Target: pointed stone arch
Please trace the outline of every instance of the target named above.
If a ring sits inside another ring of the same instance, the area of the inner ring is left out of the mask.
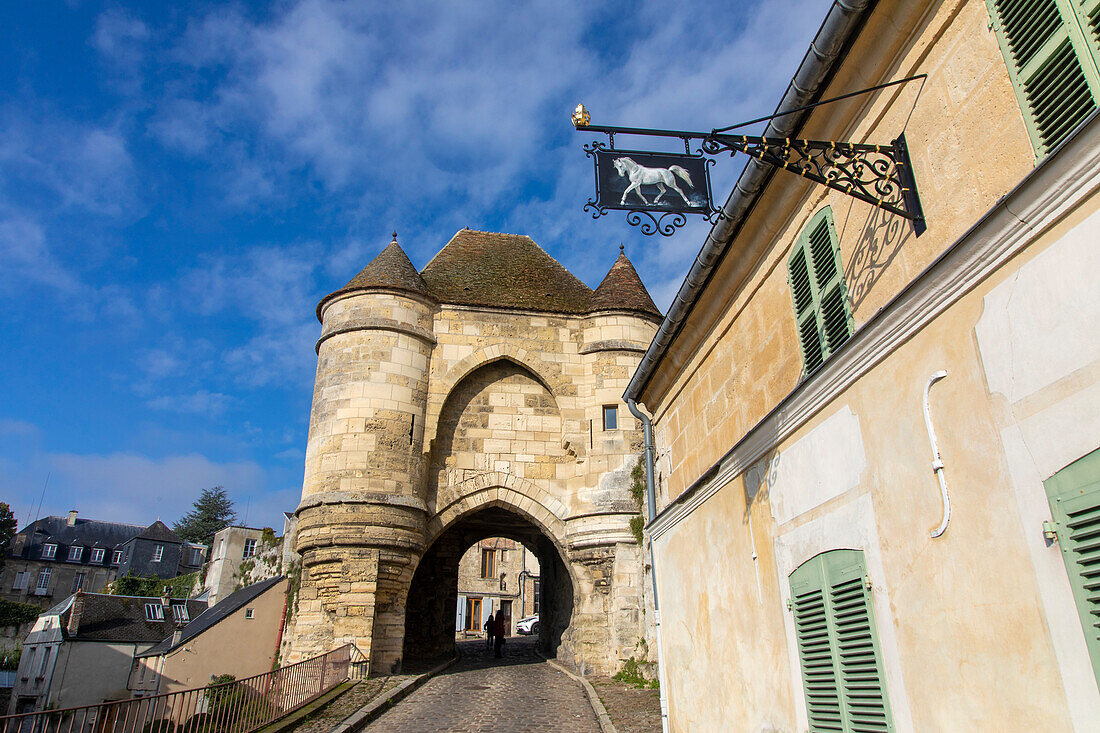
[[[567,510],[564,504],[549,492],[530,481],[502,472],[487,472],[465,480],[454,487],[458,498],[439,510],[428,519],[426,529],[426,542],[428,546],[448,528],[461,519],[483,508],[498,506],[512,511],[529,520],[553,541],[563,553],[566,548],[566,528],[565,519]]]
[[[457,362],[441,377],[437,379],[438,389],[433,388],[427,404],[425,423],[425,446],[430,445],[438,436],[438,424],[443,407],[457,385],[476,370],[498,361],[509,361],[526,370],[551,393],[564,417],[568,411],[576,406],[577,389],[575,385],[561,374],[560,366],[543,360],[526,350],[507,343],[498,343],[473,353]]]

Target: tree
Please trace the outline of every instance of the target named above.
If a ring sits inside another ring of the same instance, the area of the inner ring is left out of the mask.
[[[0,502],[0,570],[3,569],[5,562],[11,551],[11,544],[17,528],[17,522],[11,509],[8,504],[4,502]]]
[[[236,521],[237,517],[233,507],[233,502],[222,485],[202,490],[201,496],[193,503],[193,509],[182,517],[173,527],[176,534],[183,540],[210,545],[216,532]]]

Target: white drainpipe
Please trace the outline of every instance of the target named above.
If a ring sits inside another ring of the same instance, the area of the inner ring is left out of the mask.
[[[940,453],[936,436],[929,409],[929,397],[930,389],[934,383],[947,376],[947,372],[943,369],[930,375],[923,392],[923,407],[926,426],[933,455],[932,467],[937,476],[940,485],[943,505],[943,515],[940,525],[930,533],[931,538],[938,538],[946,532],[951,516],[951,507],[947,484],[944,472],[944,465]]]
[[[669,729],[668,717],[667,678],[665,665],[662,660],[661,620],[658,597],[657,574],[657,566],[653,539],[649,543],[653,593],[659,688],[659,694],[662,728],[662,733],[668,733]],[[643,425],[645,452],[645,470],[649,521],[652,522],[656,515],[654,455],[655,451],[652,424],[648,417],[638,408],[635,400],[628,398],[626,402],[629,410]]]

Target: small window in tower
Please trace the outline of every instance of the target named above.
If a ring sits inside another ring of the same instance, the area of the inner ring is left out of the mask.
[[[246,608],[245,613],[245,619],[253,619],[254,617],[254,609],[252,608]]]
[[[604,431],[618,429],[617,409],[617,405],[605,405],[603,408],[603,413]]]

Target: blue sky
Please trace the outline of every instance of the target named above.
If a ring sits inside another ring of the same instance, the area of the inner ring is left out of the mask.
[[[42,516],[77,508],[84,517],[136,522],[175,521],[205,486],[225,485],[249,524],[281,527],[281,511],[295,509],[300,493],[317,339],[316,301],[345,283],[385,245],[393,228],[415,265],[422,266],[460,227],[528,234],[590,286],[597,286],[623,244],[660,307],[667,307],[709,227],[696,220],[673,238],[644,238],[615,213],[594,222],[581,208],[592,191],[592,168],[568,119],[577,101],[585,102],[597,124],[707,129],[771,112],[828,8],[826,0],[771,0],[761,3],[372,2],[140,3],[37,0],[4,4],[0,17],[0,499],[13,505],[21,525],[35,513],[48,474]],[[724,159],[714,168],[715,199],[722,203],[743,163]]]

